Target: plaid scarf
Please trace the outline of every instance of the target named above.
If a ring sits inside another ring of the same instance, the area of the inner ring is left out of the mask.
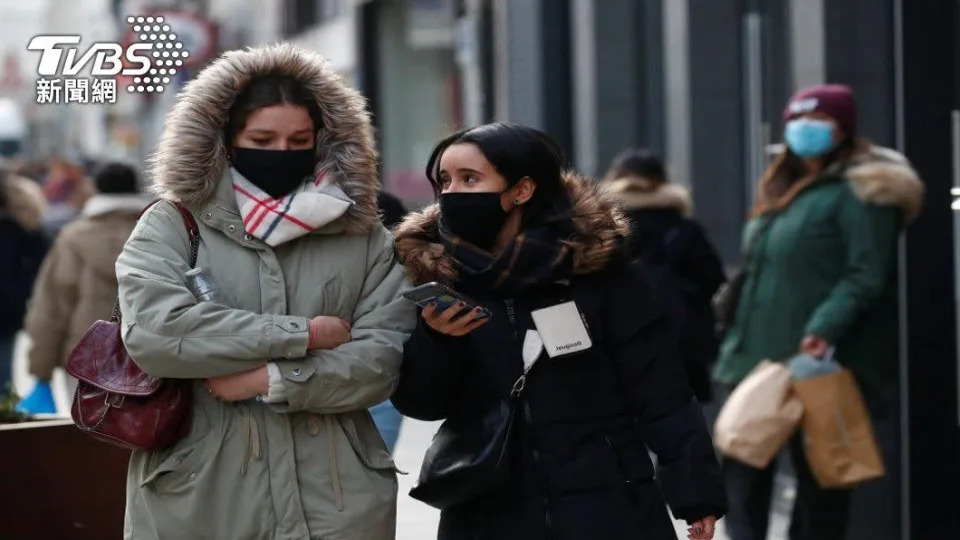
[[[439,228],[440,236],[447,252],[453,259],[458,271],[458,281],[470,288],[501,291],[506,294],[514,294],[537,285],[550,283],[570,278],[573,272],[572,250],[558,228],[547,225],[522,231],[498,257],[461,239],[446,228],[441,218]]]
[[[234,190],[246,232],[273,247],[311,232],[340,218],[354,202],[339,187],[325,181],[326,173],[312,181],[306,181],[293,192],[275,200],[235,170],[231,169]]]

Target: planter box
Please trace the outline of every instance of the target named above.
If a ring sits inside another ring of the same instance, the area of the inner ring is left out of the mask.
[[[130,452],[95,440],[84,434],[69,420],[44,421],[0,425],[0,538],[59,539],[117,539],[122,537],[126,473]]]

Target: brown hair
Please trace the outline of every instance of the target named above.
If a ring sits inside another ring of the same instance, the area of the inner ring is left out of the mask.
[[[252,80],[237,97],[229,112],[229,117],[225,132],[227,148],[232,148],[234,139],[245,127],[247,120],[252,113],[262,108],[285,104],[304,107],[308,112],[313,122],[315,135],[323,126],[322,114],[315,99],[304,85],[293,77],[272,75],[268,75]]]
[[[754,217],[781,210],[790,204],[799,192],[818,180],[823,172],[830,172],[845,163],[855,151],[858,146],[858,139],[846,137],[829,153],[820,158],[822,164],[821,175],[808,177],[806,166],[801,158],[795,154],[785,144],[783,150],[774,160],[760,179],[755,203],[750,217]]]

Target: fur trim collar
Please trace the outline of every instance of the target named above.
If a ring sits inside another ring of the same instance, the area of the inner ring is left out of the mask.
[[[569,240],[573,253],[574,275],[586,275],[602,270],[611,262],[630,232],[629,221],[620,209],[614,197],[597,184],[572,172],[564,174],[564,183],[573,204],[576,235]],[[417,213],[411,213],[395,230],[397,254],[415,286],[433,281],[450,285],[456,283],[457,275],[454,261],[446,252],[439,238],[438,224],[440,217],[440,206],[436,203]]]
[[[907,224],[911,222],[921,213],[924,197],[924,186],[917,173],[911,166],[905,156],[891,149],[872,145],[866,151],[855,154],[851,159],[846,174],[857,197],[870,204],[901,207]]]
[[[136,214],[143,210],[145,206],[150,203],[150,198],[137,194],[96,194],[86,201],[81,212],[84,217],[95,217],[114,212],[120,212]]]
[[[612,180],[608,182],[607,189],[616,196],[626,210],[641,209],[675,209],[685,217],[692,215],[693,202],[688,190],[679,184],[671,183],[652,184],[643,178],[627,177]]]
[[[201,208],[212,201],[229,162],[223,135],[230,108],[241,91],[255,77],[271,74],[296,77],[314,95],[323,116],[323,126],[318,135],[316,148],[317,162],[315,175],[327,174],[327,181],[336,184],[356,203],[337,221],[347,233],[367,233],[378,220],[377,194],[379,186],[376,167],[377,157],[364,99],[357,91],[346,86],[341,76],[335,73],[319,55],[290,45],[279,45],[228,52],[203,70],[177,97],[177,102],[167,117],[157,149],[149,161],[148,173],[154,182],[153,191],[162,197],[177,200],[195,209]]]
[[[46,205],[46,200],[41,188],[36,182],[24,177],[12,174],[0,176],[0,189],[4,189],[5,208],[0,208],[0,214],[7,214],[25,230],[32,232],[41,229],[43,215]]]
[[[923,205],[924,187],[918,175],[903,155],[893,150],[875,145],[861,138],[848,156],[832,164],[820,176],[786,184],[784,179],[786,164],[776,161],[761,179],[755,214],[781,210],[789,205],[797,195],[827,176],[842,176],[846,178],[856,196],[865,203],[884,206],[897,206],[902,209],[906,223],[911,223],[919,214]]]

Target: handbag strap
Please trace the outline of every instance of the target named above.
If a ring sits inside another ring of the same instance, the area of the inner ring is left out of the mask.
[[[518,339],[519,332],[516,320],[515,307],[515,302],[513,298],[508,298],[504,300],[506,308],[509,322],[511,326],[511,337],[513,342],[516,343]],[[526,383],[526,378],[528,371],[524,369],[524,371],[514,384],[511,390],[510,395],[511,398],[517,398],[522,392]]]
[[[200,234],[198,225],[192,214],[183,204],[178,201],[167,201],[175,206],[181,215],[188,234],[190,246],[190,268],[195,268],[197,260],[200,238]],[[111,318],[111,322],[121,322],[121,317],[120,306],[118,297],[114,306]],[[157,198],[143,208],[137,218],[139,220],[145,212],[157,203],[166,200]]]

